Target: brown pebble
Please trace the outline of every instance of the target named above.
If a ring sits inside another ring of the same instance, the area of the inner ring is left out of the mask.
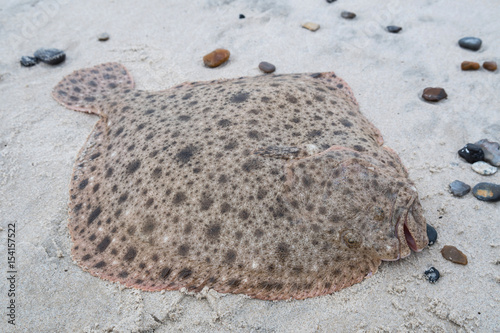
[[[315,23],[309,22],[308,22],[304,24],[303,23],[302,27],[314,32],[315,31],[317,31],[320,27],[320,25]]]
[[[461,69],[465,71],[472,70],[477,70],[480,68],[480,64],[476,62],[464,61],[463,61],[461,65]]]
[[[495,71],[497,68],[497,63],[494,61],[487,61],[483,63],[483,68],[489,71]]]
[[[266,62],[262,62],[259,64],[259,68],[262,72],[267,73],[273,73],[276,69],[276,68],[273,64]]]
[[[447,94],[443,88],[435,87],[429,87],[424,89],[422,97],[426,100],[429,101],[436,102],[441,100],[445,98],[447,98]]]
[[[212,68],[217,67],[224,63],[228,60],[230,56],[230,52],[228,50],[224,49],[217,49],[212,52],[204,56],[203,59],[205,66]]]
[[[467,260],[467,256],[464,254],[454,246],[445,245],[441,250],[442,256],[446,259],[455,263],[463,265],[467,265],[468,261]]]

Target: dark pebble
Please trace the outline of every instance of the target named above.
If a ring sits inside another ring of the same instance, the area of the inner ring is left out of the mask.
[[[471,50],[476,51],[480,49],[482,42],[482,40],[478,38],[474,37],[465,37],[461,39],[460,39],[458,43],[459,43],[460,47]]]
[[[458,151],[458,155],[464,159],[469,163],[474,163],[478,161],[483,161],[484,159],[484,153],[482,149],[479,145],[468,143],[467,145]]]
[[[22,56],[20,62],[22,66],[26,67],[30,67],[35,65],[39,62],[38,61],[36,58],[29,56]]]
[[[338,0],[326,0],[327,3],[332,3]]]
[[[483,182],[476,185],[475,185],[472,191],[473,195],[478,199],[482,201],[495,202],[500,201],[500,185],[492,183],[489,183]]]
[[[36,51],[34,55],[37,59],[45,63],[52,65],[56,65],[62,63],[65,59],[66,55],[65,55],[64,51],[53,48],[47,49],[41,48]]]
[[[356,16],[356,14],[352,12],[346,11],[342,11],[341,13],[341,17],[347,19],[354,19]]]
[[[429,246],[434,245],[437,240],[438,235],[436,230],[435,229],[435,228],[428,224],[427,225],[427,235],[429,240],[428,244]]]
[[[267,73],[273,73],[276,69],[276,67],[274,65],[267,62],[262,62],[259,64],[259,68],[262,72]]]
[[[97,37],[99,41],[105,41],[109,40],[110,36],[108,33],[104,32],[104,33],[99,34]]]
[[[402,29],[402,28],[398,26],[394,26],[390,25],[392,26],[387,26],[387,31],[393,33],[397,33],[401,31]]]
[[[469,185],[462,182],[458,180],[456,180],[449,184],[449,186],[450,190],[453,195],[457,197],[461,197],[465,195],[470,192],[471,188]]]
[[[489,71],[495,71],[497,68],[497,63],[494,61],[487,61],[483,63],[483,68],[484,68]]]
[[[243,14],[239,14],[239,19],[245,19],[245,15]]]
[[[429,269],[424,272],[424,275],[425,273],[427,279],[430,283],[434,283],[438,281],[440,277],[440,273],[439,272],[436,268],[432,267],[429,268]]]
[[[447,98],[447,94],[443,88],[433,87],[429,87],[424,89],[422,97],[426,100],[428,101],[435,102],[439,101],[445,98]]]

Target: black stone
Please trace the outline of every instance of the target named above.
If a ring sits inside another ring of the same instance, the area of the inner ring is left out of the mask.
[[[445,98],[447,98],[447,94],[443,88],[435,87],[429,87],[424,89],[422,96],[425,100],[433,102],[437,102]]]
[[[332,3],[336,1],[337,0],[326,0],[327,3]]]
[[[484,159],[484,153],[482,149],[479,145],[468,143],[467,145],[458,151],[459,156],[466,160],[467,162],[472,164],[478,161],[483,161]]]
[[[30,67],[35,65],[39,62],[38,61],[36,58],[29,56],[22,56],[20,62],[22,66],[26,67]]]
[[[56,65],[62,63],[65,59],[66,55],[65,55],[64,51],[53,48],[47,49],[41,48],[36,51],[34,55],[37,59],[45,63],[52,65]]]
[[[265,73],[273,73],[276,69],[276,68],[273,64],[266,62],[261,62],[259,65],[259,69]]]
[[[387,26],[387,31],[393,33],[397,33],[401,31],[402,29],[402,28],[398,26],[394,26],[390,25],[392,26]]]
[[[478,38],[474,37],[464,37],[459,40],[458,43],[460,47],[471,50],[476,51],[480,49],[482,42],[482,40]]]
[[[458,180],[456,180],[449,184],[449,186],[450,190],[453,195],[457,197],[461,197],[465,195],[470,192],[471,188],[469,185],[462,182]]]
[[[492,183],[489,183],[483,182],[476,185],[475,185],[472,191],[473,195],[479,200],[483,201],[494,202],[500,201],[500,185]]]
[[[239,19],[244,19],[245,17],[245,15],[244,14],[240,14],[239,17]]]
[[[429,246],[434,245],[437,239],[437,232],[434,227],[430,226],[432,225],[427,224],[427,230],[426,228],[428,238],[429,240],[428,244]]]
[[[356,14],[352,12],[346,11],[342,11],[341,13],[341,17],[347,19],[354,19],[356,16]]]
[[[434,267],[430,267],[429,269],[424,272],[424,275],[425,273],[427,279],[430,283],[434,283],[438,281],[440,277],[440,274],[438,270]]]

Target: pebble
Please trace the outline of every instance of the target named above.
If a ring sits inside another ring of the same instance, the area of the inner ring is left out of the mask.
[[[476,62],[467,61],[463,61],[461,64],[461,69],[465,71],[472,70],[477,70],[480,68],[480,64]]]
[[[346,11],[342,11],[341,13],[341,17],[347,19],[354,19],[356,16],[356,14],[352,12]]]
[[[427,279],[430,283],[434,283],[438,281],[440,277],[440,274],[438,270],[434,267],[430,267],[429,269],[424,272],[424,275],[425,273]]]
[[[478,38],[474,37],[464,37],[458,41],[460,47],[471,50],[476,51],[480,49],[482,42],[482,40]]]
[[[442,256],[446,259],[455,263],[463,265],[467,265],[468,261],[467,260],[467,256],[460,251],[454,246],[446,245],[442,248],[441,252]]]
[[[315,23],[309,22],[306,23],[301,26],[311,31],[317,31],[320,27],[320,25]]]
[[[468,143],[467,145],[458,151],[458,155],[464,159],[469,163],[473,163],[484,160],[484,153],[482,149],[479,145]]]
[[[398,26],[394,26],[390,25],[392,26],[387,26],[387,28],[388,32],[395,33],[401,32],[402,28]]]
[[[483,161],[479,161],[472,164],[472,168],[476,173],[487,176],[495,174],[498,170],[498,168],[487,163]]]
[[[488,139],[483,139],[475,143],[477,145],[481,147],[484,154],[484,161],[485,161],[494,166],[500,167],[500,144],[496,142],[489,141]]]
[[[35,65],[39,62],[38,61],[36,58],[29,56],[22,56],[20,62],[22,66],[26,67],[30,67]]]
[[[425,100],[433,102],[437,102],[445,98],[447,98],[447,94],[443,88],[435,87],[429,87],[424,89],[422,96]]]
[[[493,61],[487,61],[483,63],[483,68],[489,71],[495,71],[497,68],[497,63]]]
[[[228,60],[230,56],[230,52],[228,50],[224,49],[217,49],[204,56],[203,59],[205,66],[212,68],[218,67],[219,66],[224,63]]]
[[[435,229],[435,228],[428,224],[427,225],[427,235],[429,240],[428,244],[429,246],[434,245],[437,240],[438,235],[436,230]]]
[[[56,65],[61,63],[65,60],[66,56],[64,52],[64,51],[53,48],[46,49],[42,48],[40,49],[39,49],[34,53],[34,57],[43,62],[52,65]]]
[[[243,14],[239,14],[239,19],[245,19],[245,15]]]
[[[475,185],[472,191],[473,195],[479,200],[483,201],[494,202],[500,201],[500,185],[492,183],[482,182]]]
[[[456,180],[449,184],[449,186],[450,190],[453,195],[457,197],[461,197],[465,195],[470,192],[471,188],[468,184],[465,183],[458,180]]]
[[[109,40],[110,36],[109,34],[104,32],[104,33],[99,34],[97,37],[99,41],[105,41]]]
[[[266,62],[260,62],[259,67],[260,70],[265,73],[273,73],[276,69],[276,68],[273,64]]]
[[[327,3],[332,3],[336,1],[337,0],[326,0]]]

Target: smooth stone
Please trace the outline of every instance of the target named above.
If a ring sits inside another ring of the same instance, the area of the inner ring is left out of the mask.
[[[454,246],[445,245],[442,249],[441,252],[442,256],[446,259],[455,263],[463,265],[467,265],[468,261],[467,260],[467,256],[464,254]]]
[[[393,33],[397,33],[401,31],[402,29],[402,28],[398,26],[394,26],[390,25],[392,26],[387,26],[387,31]]]
[[[346,11],[342,11],[341,13],[341,17],[347,19],[354,19],[356,16],[356,14],[352,12]]]
[[[109,34],[104,32],[104,33],[99,34],[97,37],[99,41],[105,41],[109,40],[110,36]]]
[[[43,62],[52,65],[56,65],[61,63],[65,60],[66,56],[64,52],[64,51],[53,48],[48,49],[40,48],[42,49],[38,49],[34,54],[34,57]]]
[[[471,187],[467,184],[458,180],[456,180],[449,184],[449,186],[450,190],[453,195],[457,197],[461,197],[469,193],[471,189]]]
[[[308,22],[304,24],[303,23],[302,27],[307,29],[311,31],[317,31],[320,27],[320,25],[312,22]]]
[[[473,195],[479,200],[483,201],[494,202],[500,201],[500,185],[492,183],[482,182],[475,185],[472,191]]]
[[[434,244],[437,240],[438,235],[436,230],[435,229],[435,228],[428,224],[427,225],[427,230],[426,228],[428,238],[429,240],[428,245],[430,246]]]
[[[445,98],[447,98],[447,94],[443,88],[435,87],[429,87],[424,89],[422,96],[425,100],[433,102],[436,102],[441,100]]]
[[[458,155],[464,159],[469,163],[473,163],[484,160],[484,153],[482,149],[479,145],[468,143],[467,145],[458,151]]]
[[[487,61],[483,63],[483,68],[489,71],[495,71],[497,68],[497,63],[494,61]]]
[[[217,49],[204,56],[203,59],[205,66],[212,68],[218,67],[219,66],[224,63],[228,60],[230,56],[230,52],[228,50],[224,49]]]
[[[239,14],[239,19],[245,19],[245,15],[243,14]]]
[[[326,0],[327,3],[332,3],[338,0]]]
[[[487,163],[483,161],[479,161],[472,164],[472,168],[476,173],[487,176],[495,174],[498,170],[498,168]]]
[[[431,283],[434,283],[438,281],[440,277],[440,274],[438,270],[434,267],[431,267],[423,273],[425,274],[427,280]]]
[[[478,38],[474,37],[464,37],[459,40],[458,43],[460,47],[471,50],[476,51],[480,49],[482,42],[482,40]]]
[[[30,67],[35,65],[39,62],[38,61],[36,58],[29,56],[22,56],[20,62],[21,65],[25,67]]]
[[[484,161],[485,161],[494,166],[500,167],[500,144],[496,142],[489,141],[488,139],[483,139],[475,143],[477,145],[481,147],[484,154]]]
[[[476,62],[464,61],[461,64],[461,69],[464,71],[473,70],[477,70],[480,68],[480,64]]]
[[[265,73],[273,73],[276,69],[276,68],[273,64],[266,62],[260,62],[259,66],[258,66],[261,71]]]

